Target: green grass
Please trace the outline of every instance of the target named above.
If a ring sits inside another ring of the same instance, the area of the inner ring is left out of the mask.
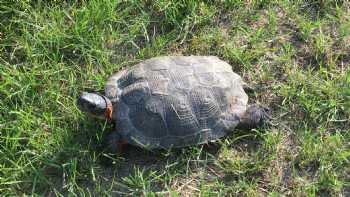
[[[348,196],[350,192],[350,5],[348,1],[276,1],[240,1],[236,0],[220,1],[168,0],[146,1],[122,1],[118,0],[88,1],[19,1],[7,1],[0,2],[0,196],[30,195],[43,196],[123,195],[170,196],[196,195],[201,196],[257,196],[261,195],[276,196]],[[251,102],[258,102],[270,107],[273,118],[272,126],[250,132],[238,130],[210,147],[195,146],[178,150],[149,152],[132,147],[128,148],[122,157],[109,156],[108,165],[99,149],[102,138],[112,127],[105,122],[94,120],[79,112],[74,101],[82,90],[102,90],[106,77],[122,68],[155,56],[180,55],[215,55],[228,62],[249,83],[257,88],[257,92],[251,96]]]

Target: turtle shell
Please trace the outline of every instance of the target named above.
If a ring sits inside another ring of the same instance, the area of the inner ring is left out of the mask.
[[[112,101],[114,110],[113,119],[116,123],[119,132],[129,143],[143,147],[154,148],[160,148],[181,147],[213,141],[224,136],[238,124],[240,115],[245,112],[248,98],[242,87],[243,82],[240,76],[232,71],[231,65],[213,56],[166,56],[149,59],[130,68],[121,71],[111,76],[106,83],[105,94]]]

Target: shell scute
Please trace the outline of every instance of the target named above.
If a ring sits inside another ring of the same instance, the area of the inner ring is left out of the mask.
[[[125,103],[130,105],[141,104],[146,100],[144,99],[148,99],[150,95],[150,88],[147,82],[137,82],[139,83],[135,83],[128,85],[130,86],[126,86],[123,90],[121,97]]]
[[[227,134],[228,130],[234,128],[239,122],[239,114],[245,111],[248,99],[242,87],[242,81],[239,75],[233,72],[230,65],[216,57],[196,56],[181,56],[177,57],[158,57],[147,60],[134,66],[120,74],[113,75],[106,85],[106,91],[110,96],[114,98],[117,114],[114,118],[117,126],[120,125],[121,132],[128,141],[132,144],[146,146],[150,148],[159,148],[180,147],[215,140]],[[122,109],[122,113],[117,111]]]

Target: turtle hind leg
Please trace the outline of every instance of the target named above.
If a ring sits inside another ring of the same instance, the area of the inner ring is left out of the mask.
[[[260,127],[264,125],[264,124],[267,120],[269,116],[268,115],[268,108],[260,106],[255,104],[248,107],[246,111],[240,118],[240,122],[237,126],[237,128],[242,129],[252,129]]]
[[[115,131],[112,132],[106,136],[104,146],[105,144],[105,150],[107,153],[118,154],[118,155],[122,153],[123,146],[127,144],[127,141],[124,139],[122,137],[119,132]]]

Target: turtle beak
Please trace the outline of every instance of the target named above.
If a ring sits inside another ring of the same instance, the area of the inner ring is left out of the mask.
[[[113,107],[112,102],[106,97],[104,95],[98,94],[100,96],[104,99],[106,106],[105,114],[105,118],[109,121],[112,121]]]
[[[77,105],[80,110],[83,111],[90,111],[87,109],[91,108],[92,104],[92,102],[90,102],[89,97],[87,92],[82,92],[80,96],[77,101]]]

